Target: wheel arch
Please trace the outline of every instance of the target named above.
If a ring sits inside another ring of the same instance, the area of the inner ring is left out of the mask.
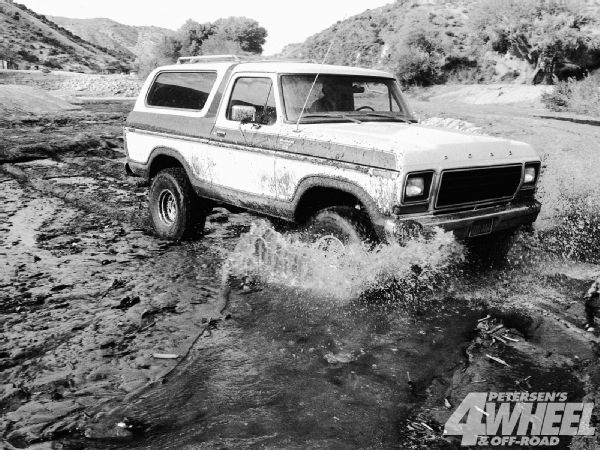
[[[191,180],[191,169],[185,160],[177,150],[167,147],[155,147],[152,151],[148,160],[147,179],[151,180],[160,170],[171,167],[182,167],[186,172],[189,179]]]
[[[363,189],[351,181],[341,178],[318,176],[309,176],[304,178],[300,181],[295,193],[293,203],[293,212],[294,220],[298,222],[305,222],[312,214],[321,209],[334,206],[354,206],[358,205],[363,209],[373,223],[379,215],[377,206],[369,194]]]

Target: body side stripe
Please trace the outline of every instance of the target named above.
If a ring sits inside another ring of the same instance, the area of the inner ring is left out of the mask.
[[[284,158],[318,158],[318,163],[339,164],[349,164],[356,169],[364,172],[372,168],[397,171],[396,156],[392,153],[359,147],[312,140],[296,140],[290,145],[291,138],[274,134],[257,134],[253,136],[248,135],[244,140],[238,138],[233,143],[209,138],[208,127],[212,128],[213,123],[210,119],[188,118],[180,118],[169,116],[162,116],[158,121],[154,114],[144,113],[137,113],[128,124],[129,131],[138,133],[155,134],[170,138],[207,143],[217,146],[222,146],[257,152],[275,152],[277,156]],[[152,117],[152,125],[145,121],[141,122],[134,121],[138,116],[147,114]]]

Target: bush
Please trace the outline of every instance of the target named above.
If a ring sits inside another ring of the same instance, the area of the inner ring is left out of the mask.
[[[53,58],[48,58],[47,60],[43,62],[43,65],[49,68],[56,69],[62,69],[62,66],[60,62]]]
[[[410,85],[427,86],[435,83],[441,78],[441,65],[438,57],[416,47],[411,46],[400,50],[396,53],[394,70],[397,75],[400,82],[404,85]]]
[[[546,248],[551,251],[560,255],[565,258],[595,263],[600,262],[600,205],[596,196],[585,193],[577,193],[563,194],[558,200],[555,218],[557,225],[550,230],[540,233],[540,237]]]
[[[29,51],[23,50],[19,50],[17,53],[21,59],[27,62],[34,63],[36,63],[40,61],[38,57],[34,54],[27,52]]]
[[[390,54],[393,69],[403,85],[412,85],[427,86],[440,81],[446,54],[445,43],[440,30],[431,23],[429,16],[420,11],[406,15],[406,27],[390,39],[392,48]]]
[[[551,84],[553,75],[561,65],[570,64],[586,69],[592,69],[600,65],[599,51],[600,47],[600,36],[597,32],[599,18],[594,14],[586,12],[581,6],[581,1],[569,0],[559,1],[537,0],[481,0],[475,4],[470,14],[469,19],[474,36],[494,50],[503,54],[509,53],[527,62],[536,70],[532,72],[531,82]]]
[[[581,81],[577,81],[571,78],[566,81],[556,81],[551,91],[542,95],[542,103],[549,109],[553,111],[567,111],[584,114],[600,115],[600,75],[596,75],[587,77]]]
[[[138,75],[141,79],[145,79],[149,75],[151,71],[160,66],[174,63],[180,54],[181,50],[181,43],[174,38],[164,37],[161,41],[154,45],[149,53],[141,56],[137,58],[135,65]]]

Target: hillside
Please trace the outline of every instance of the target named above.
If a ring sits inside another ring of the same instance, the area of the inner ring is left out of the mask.
[[[132,26],[119,23],[113,20],[104,18],[86,19],[75,19],[62,17],[48,16],[49,19],[78,36],[96,45],[106,48],[128,60],[132,61],[139,57],[150,54],[156,44],[160,43],[165,36],[175,36],[175,31],[163,28],[151,26]]]
[[[466,25],[469,9],[475,0],[457,0],[445,2],[438,2],[427,0],[399,0],[393,3],[341,20],[324,30],[310,37],[304,42],[287,45],[282,52],[283,57],[321,59],[333,41],[328,58],[328,63],[339,64],[347,64],[380,68],[388,67],[391,56],[390,50],[392,41],[410,25],[406,19],[408,14],[425,16],[435,26],[443,30],[443,34],[447,45],[453,46],[457,57],[467,57],[471,50],[468,45],[470,39]]]
[[[405,85],[423,85],[450,82],[472,83],[485,82],[532,82],[541,66],[551,80],[552,71],[561,79],[579,76],[600,67],[600,37],[596,25],[600,23],[599,6],[592,0],[566,0],[553,9],[544,0],[523,2],[522,10],[515,7],[521,2],[509,3],[476,0],[396,0],[395,2],[340,21],[300,43],[290,44],[283,49],[282,56],[288,58],[306,58],[320,61],[331,46],[327,59],[328,63],[380,68],[394,72]],[[501,6],[506,8],[500,13],[494,11]],[[550,44],[550,39],[555,39],[555,44]]]
[[[43,16],[35,13],[24,6],[7,0],[0,0],[0,59],[10,60],[18,65],[21,69],[33,66],[43,66],[53,69],[60,69],[85,72],[97,72],[109,69],[113,71],[128,70],[130,63],[129,59],[125,61],[117,55],[112,53],[108,50],[87,41],[54,23]]]

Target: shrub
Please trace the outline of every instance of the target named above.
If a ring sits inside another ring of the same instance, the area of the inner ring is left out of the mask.
[[[587,114],[600,115],[600,75],[589,76],[579,82],[571,78],[566,81],[561,81],[555,80],[556,82],[551,91],[543,94],[541,99],[543,104],[549,109],[555,111],[569,111],[582,114]]]
[[[45,61],[44,61],[43,65],[49,68],[58,69],[62,69],[62,66],[60,62],[53,58],[50,58]]]
[[[152,51],[137,58],[135,66],[140,78],[145,79],[152,70],[162,65],[171,64],[175,62],[181,51],[181,43],[174,38],[164,37],[161,41],[153,46]]]
[[[399,49],[395,55],[395,65],[394,69],[400,82],[404,85],[410,85],[427,86],[435,83],[441,77],[441,66],[439,58],[417,47],[411,46],[405,48]]]
[[[561,195],[557,201],[555,220],[557,225],[552,229],[540,233],[540,237],[547,249],[566,258],[595,263],[600,262],[600,203],[595,195],[590,195],[590,191],[583,193],[566,193]]]
[[[30,53],[23,49],[17,52],[20,58],[25,61],[28,62],[35,63],[39,62],[39,58],[34,54]]]
[[[537,0],[482,0],[475,3],[469,19],[474,34],[480,41],[499,53],[510,53],[527,62],[535,69],[531,81],[535,83],[544,82],[551,85],[552,77],[561,63],[571,63],[585,69],[590,69],[599,66],[598,50],[600,46],[600,36],[597,32],[598,19],[596,15],[587,13],[581,6],[581,2],[572,0],[557,1]]]
[[[400,81],[405,85],[415,85],[424,86],[433,84],[440,80],[446,53],[444,40],[439,29],[432,25],[429,17],[422,12],[415,12],[406,17],[406,27],[399,33],[391,38],[391,63]]]

